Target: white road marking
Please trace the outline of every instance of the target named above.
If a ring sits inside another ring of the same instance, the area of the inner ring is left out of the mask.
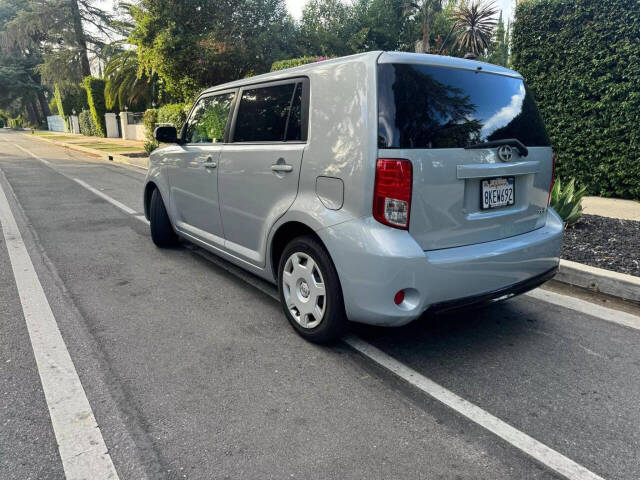
[[[577,298],[538,288],[526,293],[526,296],[565,308],[571,309],[612,323],[638,330],[640,330],[640,317],[629,313],[609,308]]]
[[[356,350],[373,361],[470,420],[488,430],[541,463],[568,479],[573,480],[603,480],[603,478],[515,428],[461,397],[401,363],[365,341],[355,336],[348,336],[343,340]]]
[[[29,335],[65,474],[67,480],[78,479],[105,479],[117,480],[118,476],[75,368],[22,238],[4,191],[0,184],[0,220]]]
[[[130,215],[133,215],[137,213],[136,210],[132,209],[97,189],[91,186],[85,182],[77,178],[72,178],[73,182],[74,181],[96,195],[120,209]]]
[[[475,423],[488,430],[551,469],[570,480],[604,480],[603,478],[489,413],[481,408],[450,391],[410,368],[358,337],[351,335],[344,338],[344,342],[363,355]],[[566,304],[559,303],[561,294],[546,295],[546,291],[539,295],[539,289],[528,293],[534,298],[576,310],[609,321],[620,324],[621,322],[612,320],[612,312],[618,314],[623,313],[570,297],[565,297],[573,301]],[[81,181],[74,179],[76,182],[127,213],[135,212],[132,209]],[[216,262],[228,271],[237,275],[237,271],[220,264],[223,262]],[[264,291],[275,299],[279,301],[277,293]],[[134,215],[139,219],[148,223],[144,215]],[[255,285],[242,275],[238,275],[250,285]]]

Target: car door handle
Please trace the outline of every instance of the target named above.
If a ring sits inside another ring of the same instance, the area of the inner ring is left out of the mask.
[[[294,169],[292,165],[282,164],[273,164],[271,167],[272,171],[279,172],[290,172]]]

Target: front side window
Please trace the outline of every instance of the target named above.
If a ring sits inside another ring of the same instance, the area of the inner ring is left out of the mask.
[[[378,148],[463,148],[476,143],[514,138],[529,146],[549,146],[550,142],[532,96],[521,79],[484,72],[425,65],[397,64],[379,64],[378,69]]]
[[[290,83],[273,86],[247,89],[242,92],[238,109],[233,142],[279,142],[287,140],[297,140],[300,134],[297,130],[300,121],[299,106],[292,109],[291,106],[294,101],[294,94],[297,89],[301,90],[301,84],[295,83]],[[287,134],[287,126],[290,119],[291,113],[294,117],[290,123],[291,133]]]
[[[228,93],[201,98],[194,108],[187,123],[185,139],[187,143],[218,143],[224,141],[225,132],[231,106],[234,97],[234,93]]]

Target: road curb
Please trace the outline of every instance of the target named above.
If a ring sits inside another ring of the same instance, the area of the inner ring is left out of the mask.
[[[88,153],[101,158],[105,161],[128,165],[134,167],[146,170],[148,169],[148,157],[142,158],[133,158],[115,153],[111,153],[77,145],[76,144],[59,141],[43,138],[37,135],[23,134],[29,138],[33,138],[85,153]]]
[[[617,297],[626,300],[640,302],[640,277],[619,273],[566,260],[561,260],[558,273],[553,279],[563,283],[584,288]]]

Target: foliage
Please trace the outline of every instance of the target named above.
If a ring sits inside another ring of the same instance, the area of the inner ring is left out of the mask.
[[[176,104],[170,104],[160,107],[157,111],[157,123],[162,124],[169,124],[174,125],[179,132],[184,124],[185,123],[189,107],[182,103],[178,103]]]
[[[582,199],[586,193],[586,187],[575,190],[575,179],[572,178],[563,188],[560,178],[556,178],[554,185],[551,192],[551,197],[550,204],[563,220],[566,226],[570,226],[576,223],[580,218],[582,214]]]
[[[75,84],[63,84],[56,84],[54,91],[54,97],[56,104],[57,113],[66,119],[74,111],[79,112],[88,108],[87,94],[86,89],[79,85]]]
[[[82,135],[89,136],[102,136],[98,130],[93,119],[92,113],[88,110],[84,110],[79,113],[78,119],[80,131]]]
[[[91,76],[89,76],[84,79],[83,84],[87,94],[87,99],[89,107],[96,130],[97,136],[106,137],[106,122],[105,115],[106,111],[105,98],[105,81]]]
[[[127,50],[116,53],[112,56],[106,64],[104,74],[106,81],[105,95],[106,105],[109,110],[115,109],[122,112],[126,106],[133,110],[141,110],[148,106],[152,103],[154,86],[151,79],[143,72],[139,72],[139,66],[136,52],[132,50]]]
[[[51,115],[58,115],[58,105],[57,100],[54,95],[50,100],[49,99],[48,105]]]
[[[521,2],[517,8],[512,37],[513,67],[523,75],[536,95],[542,116],[549,131],[556,155],[558,175],[563,178],[575,177],[578,184],[587,186],[589,194],[640,199],[640,131],[639,127],[640,93],[638,82],[640,70],[640,2],[628,0],[539,0],[535,2]]]
[[[20,116],[15,118],[10,118],[8,121],[9,127],[12,129],[21,129],[23,126],[23,120]]]
[[[251,70],[265,72],[276,59],[289,57],[294,51],[295,41],[294,36],[295,24],[286,11],[284,0],[230,0],[223,2],[212,0],[141,0],[129,9],[136,24],[129,37],[129,42],[137,46],[138,60],[142,71],[149,76],[156,74],[162,81],[163,89],[176,99],[191,100],[204,87],[243,77]]]
[[[452,18],[455,23],[454,29],[457,34],[455,45],[463,54],[472,53],[478,56],[482,54],[490,47],[493,34],[496,24],[495,15],[497,11],[494,3],[482,3],[482,0],[474,0],[472,4],[462,3],[457,6],[453,13]]]
[[[291,68],[307,64],[322,61],[327,59],[323,57],[316,57],[306,56],[304,57],[294,58],[290,59],[277,61],[272,64],[270,71],[272,72],[289,68]]]
[[[154,140],[147,140],[144,145],[144,148],[147,154],[149,154],[159,147],[159,144]]]
[[[509,41],[510,37],[509,26],[505,27],[501,10],[499,17],[495,33],[495,37],[490,47],[488,56],[486,60],[490,63],[507,67],[509,63]]]
[[[158,110],[154,109],[149,109],[144,112],[143,119],[143,123],[145,130],[145,136],[147,140],[153,140],[153,135],[156,125],[158,122]]]

